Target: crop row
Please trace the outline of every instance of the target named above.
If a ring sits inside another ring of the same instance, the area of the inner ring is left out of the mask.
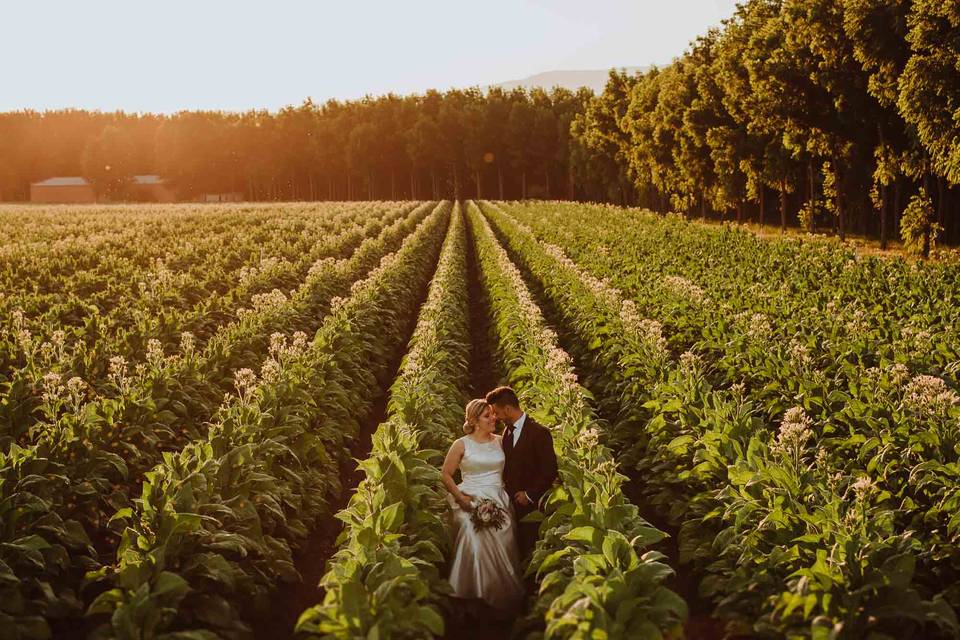
[[[719,314],[746,327],[758,312],[765,317],[774,336],[787,340],[801,333],[823,336],[812,348],[822,350],[825,365],[844,362],[845,339],[857,338],[855,357],[867,368],[885,361],[902,363],[919,372],[950,377],[957,382],[960,351],[960,269],[956,264],[928,264],[864,257],[852,250],[815,241],[791,240],[768,242],[729,228],[704,228],[677,218],[596,206],[568,206],[510,205],[509,211],[535,228],[537,233],[564,247],[574,260],[611,275],[646,314],[645,299],[664,299],[680,307],[675,314],[669,307],[661,318],[674,351],[681,352],[703,338],[703,316],[685,311],[688,307],[701,308],[714,315]],[[649,316],[660,312],[661,307],[650,307]],[[717,327],[718,340],[726,327]]]
[[[279,289],[250,297],[251,308],[239,307],[211,335],[201,338],[190,332],[183,332],[173,350],[199,356],[198,371],[208,376],[218,371],[229,376],[220,363],[233,354],[240,356],[254,344],[264,350],[270,325],[282,330],[281,320],[295,322],[295,329],[314,330],[318,319],[311,305],[319,303],[321,311],[332,296],[375,264],[379,257],[378,252],[388,250],[384,243],[397,242],[405,227],[408,231],[415,222],[402,215],[391,214],[393,221],[384,228],[380,222],[373,222],[363,230],[368,234],[351,259],[326,256],[313,262],[289,297]],[[0,436],[27,445],[66,415],[80,413],[87,405],[100,403],[126,396],[140,396],[156,377],[154,369],[163,369],[161,379],[176,378],[182,369],[189,369],[188,358],[170,359],[164,354],[172,349],[153,342],[140,363],[131,363],[121,354],[102,353],[105,369],[101,383],[95,387],[79,376],[69,376],[58,362],[32,361],[4,384],[8,391],[3,400],[3,421]],[[328,249],[335,254],[350,252],[360,240],[359,234],[353,229],[333,239]],[[206,385],[194,383],[194,392],[201,391],[212,383],[208,380]],[[426,215],[427,208],[421,206],[418,215]],[[332,265],[344,268],[327,269]]]
[[[66,289],[41,294],[39,284],[23,281],[16,265],[6,265],[12,282],[0,304],[0,374],[38,362],[48,368],[59,367],[63,375],[77,375],[95,384],[100,373],[98,350],[135,358],[141,355],[149,338],[157,339],[168,349],[181,331],[190,331],[203,341],[206,328],[213,326],[254,293],[275,288],[289,288],[328,246],[325,241],[330,233],[344,233],[364,217],[359,209],[312,218],[267,217],[230,220],[219,233],[207,235],[204,228],[191,230],[198,234],[157,255],[155,245],[164,246],[172,240],[167,237],[143,237],[123,249],[137,254],[138,260],[109,254],[101,256],[96,277],[82,270],[75,271],[48,254],[33,259],[31,264],[56,278]],[[96,291],[79,286],[74,277],[89,283]],[[176,230],[167,230],[176,239]]]
[[[0,213],[7,232],[0,247],[0,280],[7,291],[28,291],[41,300],[55,300],[52,296],[73,291],[97,299],[99,293],[117,284],[109,281],[122,276],[128,285],[137,281],[137,270],[148,270],[157,259],[172,261],[205,259],[201,251],[208,242],[230,244],[230,231],[241,225],[253,236],[263,238],[279,221],[272,215],[246,215],[236,211],[214,216],[168,212],[134,213],[124,216],[72,211],[58,211],[55,215],[35,210],[16,215],[9,212]],[[232,238],[243,245],[245,238]]]
[[[116,586],[98,596],[89,613],[112,613],[110,622],[101,629],[103,637],[151,637],[163,631],[209,629],[228,636],[242,634],[250,609],[263,611],[279,580],[297,580],[290,547],[306,537],[321,518],[330,517],[330,500],[340,494],[339,463],[347,459],[346,444],[359,435],[360,428],[385,380],[389,380],[398,347],[407,341],[439,253],[451,205],[439,204],[396,253],[385,256],[378,267],[352,287],[349,298],[338,300],[311,341],[302,334],[276,344],[257,374],[248,369],[236,372],[236,392],[218,411],[207,437],[169,455],[147,475],[141,500],[114,516],[128,524],[119,547],[116,566],[101,573]]]
[[[2,612],[30,621],[74,617],[82,603],[79,590],[85,571],[97,569],[115,551],[121,526],[106,515],[130,506],[133,491],[164,452],[178,451],[186,442],[207,438],[207,424],[228,392],[235,391],[235,371],[255,367],[267,359],[278,338],[271,335],[280,331],[288,336],[299,330],[311,335],[320,327],[335,296],[343,295],[431,211],[425,204],[363,243],[350,259],[318,261],[293,295],[263,296],[251,311],[218,332],[202,352],[187,342],[180,354],[156,359],[142,373],[129,372],[121,361],[112,373],[117,395],[84,402],[65,384],[51,390],[46,402],[54,403],[51,420],[31,434],[31,444],[25,448],[13,444],[0,461],[4,539],[0,557],[19,580],[5,587]]]
[[[6,243],[0,245],[0,279],[5,291],[31,293],[20,302],[32,316],[50,305],[73,296],[105,313],[119,305],[127,297],[138,292],[139,284],[159,261],[175,272],[188,273],[187,291],[211,275],[208,266],[239,267],[261,256],[265,246],[293,261],[320,238],[323,226],[337,227],[336,220],[358,220],[378,209],[397,209],[399,203],[339,203],[307,206],[285,205],[280,216],[277,207],[245,207],[203,212],[188,208],[170,208],[124,211],[122,216],[112,209],[102,212],[57,211],[51,214],[34,208],[18,215],[0,211],[0,220],[5,221]],[[0,319],[5,322],[8,314],[0,311]]]
[[[467,210],[477,243],[482,281],[491,302],[498,358],[531,414],[553,428],[562,485],[550,494],[538,542],[528,570],[538,578],[538,594],[526,622],[531,631],[545,624],[546,637],[656,637],[676,629],[687,615],[685,602],[663,584],[673,572],[659,552],[646,549],[666,535],[645,521],[623,495],[623,478],[609,449],[598,442],[597,421],[589,402],[590,394],[579,384],[569,355],[559,347],[556,334],[549,328],[524,281],[479,210],[472,202]]]
[[[702,591],[718,601],[718,611],[752,633],[858,637],[872,632],[952,636],[957,630],[951,590],[956,529],[956,442],[949,425],[956,417],[957,396],[940,378],[911,372],[907,365],[937,370],[936,356],[919,363],[898,347],[885,346],[869,316],[855,330],[829,332],[831,346],[818,353],[815,333],[805,333],[797,323],[786,337],[775,331],[761,311],[744,318],[729,287],[727,299],[712,303],[725,286],[709,287],[720,276],[704,267],[702,253],[685,254],[698,281],[676,274],[636,295],[631,317],[659,331],[661,325],[638,314],[671,319],[671,326],[702,338],[678,358],[656,334],[645,350],[632,355],[610,327],[618,311],[602,301],[610,285],[633,282],[620,268],[603,269],[604,252],[581,251],[580,257],[596,274],[584,273],[555,246],[539,247],[528,231],[491,206],[487,207],[581,349],[578,357],[593,373],[590,386],[608,407],[613,439],[645,489],[643,496],[680,524],[682,557],[703,573]],[[783,287],[776,292],[753,288],[756,300],[780,299],[759,308],[803,305],[806,291]],[[606,236],[608,254],[635,260],[638,246]],[[803,247],[780,247],[776,243],[768,251],[800,251],[793,261],[803,273]],[[894,290],[925,279],[927,275],[885,282]],[[818,248],[809,259],[815,263],[836,260]],[[865,260],[864,270],[886,270]],[[850,305],[860,304],[855,292],[848,292]],[[676,254],[676,248],[665,244],[660,252]],[[863,367],[875,356],[879,367]],[[653,254],[651,261],[676,259]],[[833,362],[831,348],[844,355]],[[925,321],[937,316],[935,304]],[[753,263],[771,259],[759,254]]]
[[[62,329],[42,345],[28,333],[19,328],[5,335],[8,348],[21,351],[22,367],[11,372],[0,388],[6,390],[0,397],[0,434],[16,436],[29,430],[43,415],[42,399],[50,380],[71,380],[83,396],[112,395],[118,390],[111,379],[112,365],[119,359],[142,358],[139,367],[145,367],[168,351],[177,351],[185,336],[196,349],[202,349],[217,330],[236,322],[239,314],[269,291],[274,296],[301,282],[311,266],[326,258],[346,258],[366,237],[375,237],[384,225],[404,216],[407,209],[400,208],[383,217],[370,219],[364,226],[351,226],[313,245],[310,251],[296,262],[274,261],[264,268],[246,267],[251,276],[224,295],[208,296],[190,307],[182,308],[177,304],[178,294],[162,285],[151,289],[149,308],[136,305],[125,323],[118,319],[94,319],[83,327]],[[230,280],[230,275],[221,273],[212,277]],[[118,324],[114,331],[109,325]]]
[[[95,385],[106,370],[104,353],[136,358],[145,352],[148,340],[159,340],[162,348],[174,348],[181,332],[190,331],[202,344],[219,324],[232,318],[237,308],[248,305],[252,295],[278,288],[285,290],[299,282],[311,264],[322,257],[344,257],[360,240],[361,222],[374,226],[382,214],[356,207],[330,215],[292,219],[277,216],[272,222],[275,229],[259,229],[258,220],[238,221],[221,234],[180,243],[196,253],[195,257],[168,253],[143,266],[120,260],[121,265],[136,267],[128,273],[105,266],[100,287],[114,299],[108,308],[91,299],[96,297],[78,290],[40,295],[27,284],[10,288],[0,312],[4,338],[0,343],[1,373],[29,366],[57,369],[63,376],[78,376]],[[65,266],[54,263],[46,267],[68,278],[78,274],[65,271]],[[141,238],[139,251],[150,251],[150,242]],[[393,215],[404,213],[405,207],[396,207]],[[114,257],[102,258],[109,265]],[[50,258],[34,260],[44,264]]]
[[[371,454],[360,466],[365,475],[346,508],[336,516],[345,523],[337,551],[321,584],[325,592],[324,601],[301,614],[297,629],[303,635],[342,638],[373,637],[420,637],[443,636],[442,605],[450,588],[443,574],[450,548],[444,513],[449,509],[438,475],[441,451],[460,435],[454,427],[461,422],[469,376],[470,346],[465,227],[459,203],[452,217],[439,265],[398,376],[390,389],[389,415],[373,435]]]
[[[9,295],[0,302],[0,324],[8,328],[12,322],[32,332],[42,341],[50,338],[43,333],[50,325],[82,326],[89,316],[108,318],[131,304],[147,300],[161,282],[165,290],[181,289],[183,300],[190,300],[207,286],[219,293],[229,282],[217,282],[215,276],[221,271],[233,271],[258,258],[263,247],[273,245],[279,250],[303,251],[315,242],[309,218],[299,220],[268,215],[252,216],[234,213],[220,218],[193,217],[182,220],[182,227],[173,226],[161,216],[155,215],[156,220],[131,219],[115,242],[99,247],[81,234],[69,241],[69,250],[58,249],[58,243],[42,248],[35,248],[0,263],[0,277],[6,282]]]
[[[604,631],[612,637],[655,637],[678,626],[685,616],[685,604],[662,584],[671,572],[657,552],[639,552],[664,536],[641,519],[622,495],[620,477],[607,449],[598,445],[587,393],[577,385],[569,358],[560,350],[511,263],[475,209],[468,213],[480,258],[481,277],[492,302],[500,358],[510,380],[539,417],[548,416],[555,423],[564,487],[552,493],[541,540],[530,568],[540,579],[539,594],[523,626],[531,633],[545,625],[548,637],[566,637]],[[461,339],[436,339],[437,330],[461,337],[467,329],[465,272],[462,243],[452,227],[441,264],[457,259],[456,267],[440,269],[403,370],[392,389],[391,418],[378,430],[371,457],[362,464],[367,476],[341,517],[347,523],[340,550],[322,584],[326,591],[325,602],[303,613],[298,629],[303,633],[332,637],[426,637],[443,634],[437,605],[448,588],[436,571],[445,565],[449,542],[441,520],[432,514],[448,509],[437,486],[436,462],[419,449],[424,434],[446,447],[452,438],[449,425],[458,424],[468,347]]]

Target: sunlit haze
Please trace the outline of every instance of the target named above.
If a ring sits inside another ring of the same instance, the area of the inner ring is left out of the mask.
[[[691,40],[733,13],[734,0],[600,1],[565,0],[491,1],[471,3],[431,0],[410,2],[204,1],[59,1],[4,2],[0,8],[2,73],[0,110],[70,108],[164,112],[191,109],[241,110],[298,104],[305,99],[356,98],[365,94],[408,93],[503,82],[551,70],[595,69],[665,63],[681,53]]]

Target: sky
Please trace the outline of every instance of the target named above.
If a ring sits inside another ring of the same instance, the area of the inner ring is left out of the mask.
[[[298,105],[309,96],[316,102],[331,98],[350,99],[393,92],[403,94],[508,81],[547,71],[664,64],[683,52],[691,40],[733,13],[735,0],[488,0],[473,2],[430,0],[387,1],[357,0],[276,0],[257,2],[245,0],[123,0],[1,0],[0,5],[0,110],[74,108],[169,113],[185,109],[216,109],[237,111]]]

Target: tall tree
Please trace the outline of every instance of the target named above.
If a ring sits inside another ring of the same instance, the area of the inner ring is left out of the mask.
[[[508,121],[507,133],[510,144],[508,151],[512,168],[519,175],[521,187],[520,198],[527,199],[528,173],[533,165],[534,155],[532,151],[534,122],[536,118],[535,111],[525,92],[521,91],[513,91],[511,110]]]
[[[957,81],[957,61],[960,57],[960,7],[957,3],[934,0],[914,0],[908,17],[909,33],[907,37],[911,53],[900,79],[899,107],[907,122],[916,127],[920,140],[931,157],[933,169],[955,184],[960,183],[960,129],[957,122],[957,114],[960,110],[960,85]]]
[[[900,172],[900,160],[910,147],[915,148],[919,145],[912,127],[907,127],[898,110],[899,82],[910,53],[906,37],[910,0],[845,0],[843,4],[843,33],[850,42],[856,59],[866,75],[867,89],[878,105],[874,115],[876,131],[872,197],[880,219],[880,247],[886,249],[891,233],[891,212],[893,205],[889,192]]]
[[[91,181],[98,195],[112,199],[119,199],[127,196],[134,172],[135,164],[135,150],[131,140],[124,131],[115,126],[106,126],[98,136],[89,141],[84,150],[82,159],[83,175]]]
[[[582,181],[593,184],[597,199],[618,201],[625,204],[628,200],[627,191],[632,188],[629,172],[632,166],[633,146],[630,129],[623,124],[631,102],[631,91],[639,79],[623,71],[611,70],[603,92],[587,104],[585,110],[574,118],[571,128],[577,141],[578,157],[582,159],[574,166]]]

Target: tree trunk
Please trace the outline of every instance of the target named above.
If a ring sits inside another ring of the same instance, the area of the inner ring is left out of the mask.
[[[545,184],[546,196],[548,200],[551,198],[551,190],[550,179],[549,168],[545,172]]]
[[[942,176],[938,176],[937,181],[937,189],[938,193],[936,210],[937,216],[937,221],[939,225],[944,226],[945,199],[946,199],[945,186],[945,181]]]
[[[435,169],[431,168],[431,176],[432,194],[432,198],[434,201],[439,200],[438,193],[438,187],[436,173]]]
[[[837,222],[839,239],[841,243],[845,243],[846,227],[846,212],[844,203],[842,201],[842,195],[838,192],[836,201],[837,215]]]
[[[504,192],[503,175],[502,168],[498,162],[498,181],[499,197],[500,201],[504,201]]]
[[[811,157],[808,161],[807,173],[808,171],[808,200],[811,210],[810,231],[816,233],[816,213],[817,209],[815,205],[815,190],[813,162]]]
[[[736,222],[738,225],[742,223],[743,205],[743,199],[738,199],[736,206]]]
[[[956,244],[960,235],[960,216],[960,198],[956,198],[956,189],[952,188],[949,190],[954,196],[950,199],[953,203],[953,221],[952,225],[953,231],[953,242]]]
[[[887,250],[889,237],[888,218],[888,187],[885,182],[881,184],[880,193],[880,250]]]
[[[707,217],[706,208],[706,199],[703,193],[701,191],[700,196],[700,211],[702,220],[706,221]]]
[[[953,223],[951,224],[952,232],[951,236],[953,244],[956,244],[958,239],[960,236],[960,225],[958,225],[958,221],[960,221],[960,198],[956,198],[956,189],[952,187],[947,193],[953,195],[950,199],[953,204],[953,218],[952,216]]]
[[[887,213],[888,205],[888,196],[887,183],[885,178],[883,178],[880,187],[880,209],[879,213],[880,217],[880,249],[884,251],[887,247],[889,234]],[[877,125],[877,130],[880,154],[881,161],[885,163],[886,159],[886,152],[885,137],[882,122],[878,120]]]
[[[410,175],[410,200],[416,200],[415,177],[415,172],[411,170]]]
[[[840,243],[845,242],[846,228],[846,212],[845,203],[843,197],[844,193],[843,186],[843,176],[839,160],[835,155],[832,169],[834,173],[834,184],[836,193],[835,206],[837,213],[837,220]]]
[[[396,201],[396,192],[395,169],[391,169],[391,200]]]
[[[894,182],[893,222],[893,227],[891,231],[893,235],[899,235],[901,211],[900,205],[901,201],[901,181],[899,177],[897,177]]]
[[[480,173],[479,169],[475,170],[476,193],[476,197],[478,200],[482,200],[481,189],[481,184]]]
[[[761,184],[759,192],[759,223],[761,230],[765,222],[765,187]]]
[[[526,171],[522,172],[522,184],[521,199],[525,200],[527,196],[526,193]]]
[[[787,194],[785,181],[781,181],[780,186],[780,219],[781,232],[785,232],[787,224]]]

